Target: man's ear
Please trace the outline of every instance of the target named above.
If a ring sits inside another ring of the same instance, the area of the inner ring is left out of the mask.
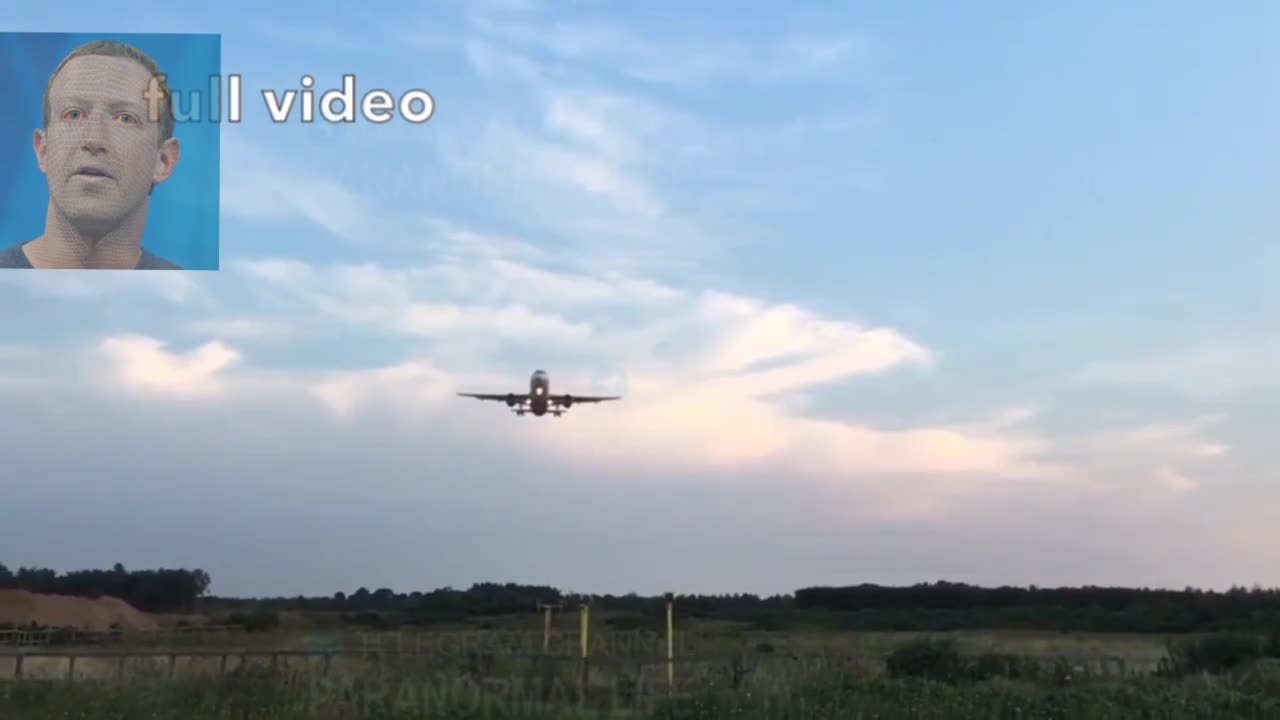
[[[180,159],[181,149],[179,140],[175,137],[167,139],[161,146],[157,158],[153,175],[153,184],[159,184],[165,182],[172,174],[176,168]]]
[[[46,152],[47,148],[45,131],[38,129],[34,131],[33,141],[33,145],[39,167],[42,173],[47,174],[46,167]]]

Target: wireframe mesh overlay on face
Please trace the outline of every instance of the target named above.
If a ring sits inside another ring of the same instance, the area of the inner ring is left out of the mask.
[[[159,167],[161,123],[146,95],[153,85],[150,73],[141,64],[129,58],[94,56],[73,57],[54,81],[49,98],[50,115],[41,165],[48,181],[51,200],[56,210],[72,223],[106,232],[126,221],[129,216],[143,210]]]
[[[220,124],[216,118],[175,116],[178,98],[196,99],[221,76],[221,41],[218,35],[157,34],[104,36],[52,33],[0,33],[0,87],[14,102],[0,117],[0,138],[7,161],[0,164],[0,269],[122,270],[129,269],[217,270],[219,265],[220,191]]]

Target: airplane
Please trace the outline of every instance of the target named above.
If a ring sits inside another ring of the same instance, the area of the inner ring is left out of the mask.
[[[458,396],[505,402],[519,417],[530,411],[534,416],[543,416],[549,411],[558,418],[574,403],[595,403],[622,399],[617,396],[578,396],[566,394],[561,395],[549,394],[550,383],[548,374],[542,370],[537,370],[530,376],[530,389],[527,393],[488,394],[458,393]]]

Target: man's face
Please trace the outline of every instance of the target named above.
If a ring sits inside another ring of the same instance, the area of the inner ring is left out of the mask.
[[[53,204],[76,224],[108,231],[147,199],[153,183],[164,182],[173,168],[173,157],[158,145],[161,130],[159,117],[152,117],[144,92],[152,85],[150,72],[138,62],[128,58],[83,55],[69,60],[55,79],[50,90],[50,107],[47,133],[36,132],[35,144],[40,167],[47,177]]]

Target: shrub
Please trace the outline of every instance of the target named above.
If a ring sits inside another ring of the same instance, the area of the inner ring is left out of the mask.
[[[230,624],[242,626],[247,632],[259,632],[277,628],[280,624],[279,612],[259,609],[249,613],[237,612],[231,614],[228,618]]]
[[[763,613],[752,616],[749,621],[753,629],[758,630],[775,632],[786,629],[787,625],[787,617],[781,613],[771,612],[769,613]]]
[[[1167,675],[1181,675],[1197,673],[1222,673],[1250,663],[1262,657],[1264,647],[1254,635],[1240,633],[1221,633],[1201,638],[1169,643],[1168,656],[1161,664],[1161,673]]]
[[[921,678],[944,682],[954,682],[960,679],[964,670],[961,655],[952,640],[921,639],[910,643],[892,652],[886,660],[886,669],[890,676],[896,678]]]
[[[621,615],[608,618],[605,622],[606,625],[616,630],[623,631],[629,631],[643,629],[652,629],[657,627],[658,625],[653,618],[635,615]]]
[[[967,660],[964,664],[964,677],[971,681],[984,681],[996,678],[1023,679],[1032,678],[1038,674],[1039,666],[1032,660],[1011,654],[986,653]]]

